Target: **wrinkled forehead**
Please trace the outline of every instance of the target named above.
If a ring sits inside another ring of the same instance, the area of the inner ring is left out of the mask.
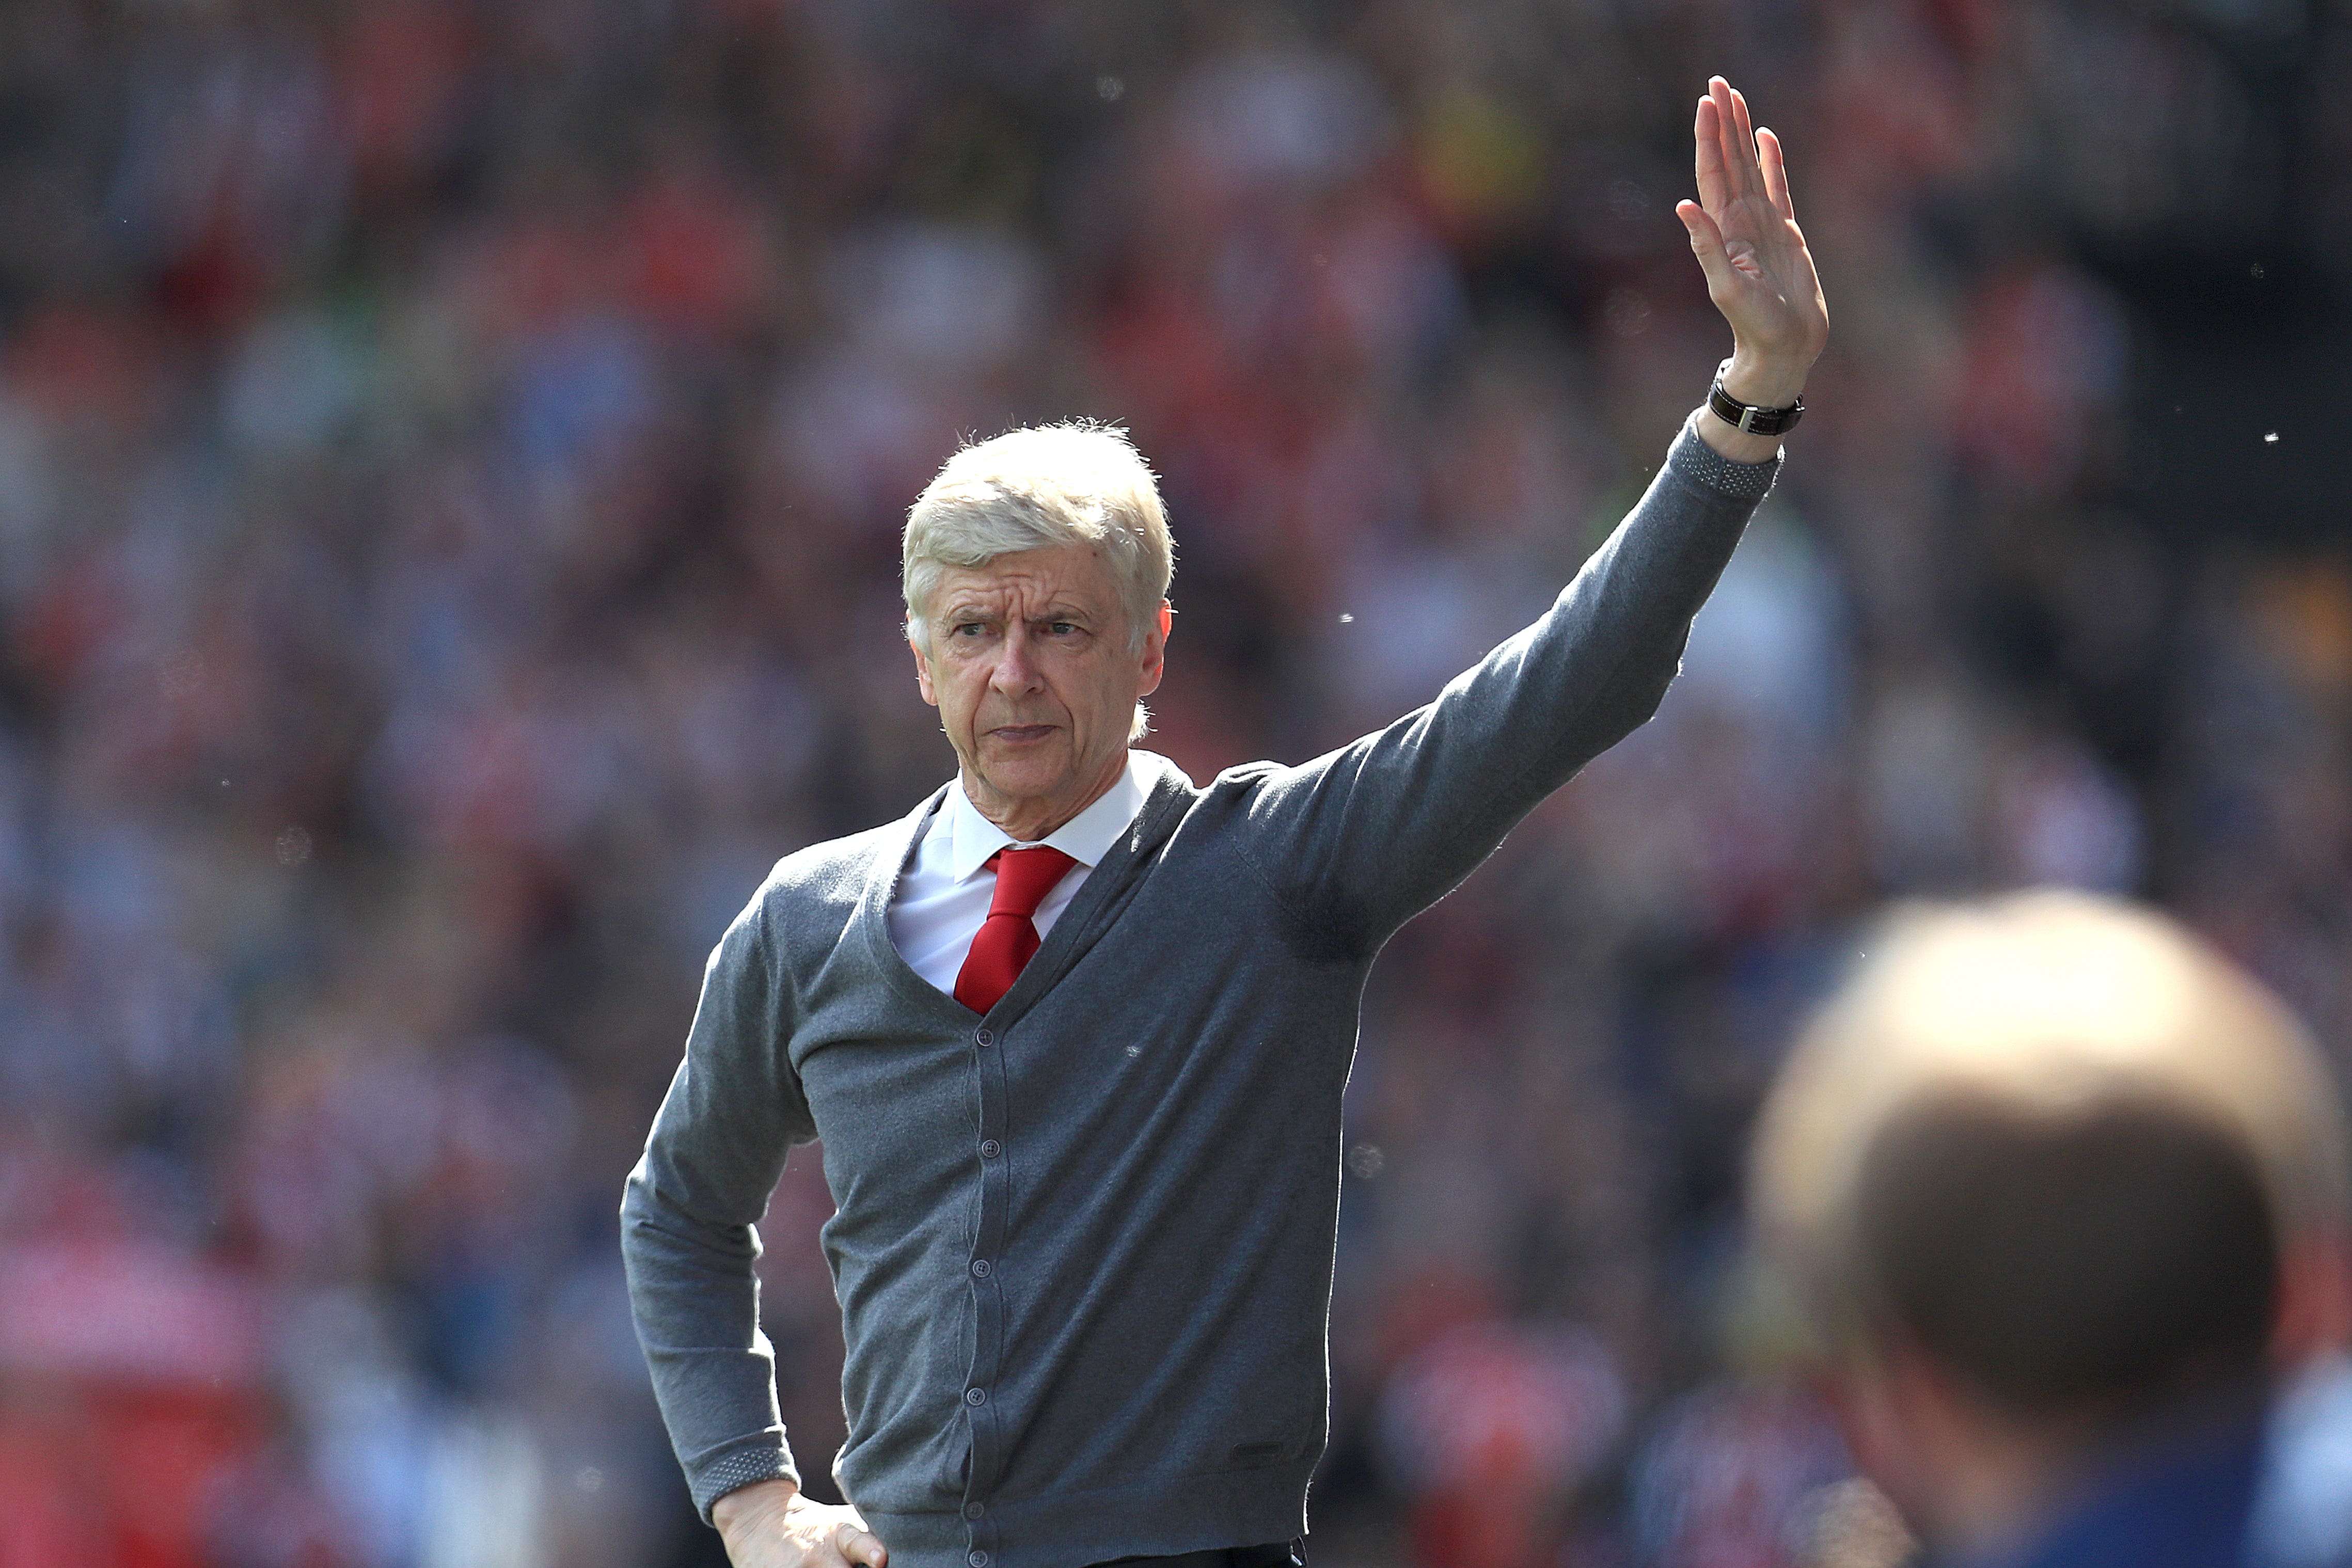
[[[1027,616],[1055,608],[1083,611],[1094,617],[1116,618],[1122,605],[1117,580],[1098,549],[1085,544],[1075,543],[996,556],[976,566],[942,566],[930,597],[930,612],[940,615],[964,606],[1010,616]]]

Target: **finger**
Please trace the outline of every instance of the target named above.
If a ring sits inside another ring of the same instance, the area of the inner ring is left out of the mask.
[[[835,1548],[849,1563],[867,1565],[871,1568],[887,1568],[887,1550],[878,1538],[856,1525],[845,1521],[835,1527],[832,1536]]]
[[[1675,206],[1675,214],[1685,224],[1693,250],[1705,272],[1711,298],[1721,298],[1724,291],[1734,287],[1734,270],[1730,263],[1720,229],[1709,214],[1698,204],[1685,199]]]
[[[1782,217],[1794,222],[1794,213],[1786,176],[1783,149],[1776,134],[1768,127],[1757,131],[1761,172],[1765,188],[1773,205]]]
[[[1759,153],[1750,110],[1743,94],[1735,88],[1728,89],[1734,110],[1736,140],[1738,151],[1738,161],[1746,192],[1751,195],[1762,195],[1766,189],[1760,170]]]
[[[1710,78],[1709,88],[1716,112],[1718,153],[1723,167],[1727,199],[1737,199],[1752,193],[1757,184],[1752,173],[1753,148],[1742,144],[1738,113],[1730,87],[1722,77]]]
[[[1718,130],[1717,107],[1711,96],[1699,98],[1695,124],[1696,173],[1700,200],[1709,211],[1719,211],[1728,199]]]
[[[1738,136],[1741,149],[1752,160],[1755,156],[1754,129],[1750,110],[1743,94],[1737,88],[1728,89],[1735,114]]]

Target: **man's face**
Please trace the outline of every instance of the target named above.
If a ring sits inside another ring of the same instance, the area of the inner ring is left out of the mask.
[[[1160,684],[1169,615],[1164,606],[1138,644],[1130,636],[1125,607],[1110,574],[1091,547],[1073,544],[1001,556],[979,568],[946,570],[933,591],[926,618],[929,646],[914,645],[921,695],[940,710],[943,727],[959,757],[967,789],[982,813],[1018,839],[1042,838],[1085,807],[1123,768],[1135,703]]]

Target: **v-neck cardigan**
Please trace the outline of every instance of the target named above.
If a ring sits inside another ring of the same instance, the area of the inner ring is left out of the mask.
[[[1686,425],[1643,499],[1542,617],[1391,727],[1305,765],[1250,764],[1198,788],[1171,767],[997,1006],[981,1018],[917,976],[889,943],[886,918],[894,885],[940,791],[898,821],[783,858],[713,952],[684,1056],[623,1200],[623,1241],[635,1319],[671,1437],[700,1510],[731,1489],[793,1470],[757,1316],[756,1226],[792,1145],[819,1137],[836,1213],[822,1232],[844,1318],[846,1437],[834,1474],[901,1568],[1055,1568],[1282,1540],[1306,1532],[1305,1493],[1328,1437],[1327,1331],[1339,1205],[1341,1104],[1369,966],[1398,926],[1461,882],[1533,805],[1654,711],[1676,670],[1689,625],[1778,467],[1721,460]]]

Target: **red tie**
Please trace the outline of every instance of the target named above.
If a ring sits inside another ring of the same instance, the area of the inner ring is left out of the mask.
[[[986,863],[996,867],[997,877],[990,912],[972,942],[954,988],[954,998],[977,1013],[985,1014],[1009,990],[1041,943],[1033,918],[1037,906],[1076,861],[1055,848],[1044,846],[1000,849]]]

